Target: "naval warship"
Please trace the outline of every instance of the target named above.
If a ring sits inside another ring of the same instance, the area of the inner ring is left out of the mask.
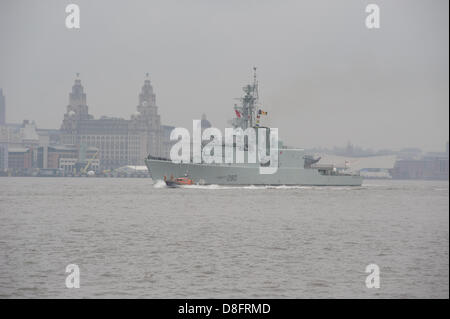
[[[348,169],[343,171],[338,170],[332,165],[318,165],[320,159],[305,153],[304,149],[284,147],[280,141],[278,151],[278,161],[276,171],[272,174],[261,174],[260,168],[268,163],[257,162],[253,163],[210,163],[200,162],[176,163],[170,159],[157,157],[150,155],[144,160],[153,181],[161,180],[168,181],[183,177],[188,178],[196,184],[209,185],[213,184],[222,185],[290,185],[313,186],[361,186],[363,178],[358,174],[349,173]],[[261,117],[268,114],[261,107],[258,100],[258,82],[256,76],[256,68],[254,68],[253,83],[243,87],[244,95],[240,100],[240,105],[235,104],[234,109],[235,116],[231,122],[233,128],[252,128],[259,129]],[[247,144],[243,152],[248,152]]]

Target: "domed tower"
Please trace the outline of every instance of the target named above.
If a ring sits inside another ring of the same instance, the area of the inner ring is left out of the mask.
[[[79,73],[77,73],[76,77],[72,90],[69,94],[69,103],[66,108],[66,114],[65,112],[61,130],[63,131],[62,136],[62,142],[66,144],[76,144],[76,138],[78,123],[78,121],[83,120],[94,118],[88,113],[88,107],[86,103],[86,94],[79,78]]]
[[[84,93],[84,89],[79,78],[79,73],[77,73],[77,77],[73,86],[72,85],[72,90],[69,94],[69,104],[67,107],[67,113],[72,111],[76,114],[78,118],[83,119],[89,119],[88,107],[86,103],[86,94]]]
[[[137,106],[137,112],[131,116],[130,129],[130,138],[132,141],[130,145],[136,144],[135,150],[138,152],[129,151],[134,155],[131,155],[131,162],[143,163],[144,158],[151,154],[155,156],[159,156],[161,152],[161,122],[156,103],[156,98],[149,77],[148,72],[138,97],[139,102]]]
[[[149,111],[152,107],[156,108],[156,97],[153,91],[153,88],[150,81],[148,73],[146,75],[146,80],[145,78],[144,84],[141,89],[141,93],[139,95],[139,103],[137,108],[138,112],[143,113],[145,113]]]
[[[156,104],[156,98],[149,78],[149,74],[147,72],[146,78],[140,92],[139,97],[139,103],[137,107],[138,114],[134,117],[138,122],[138,129],[145,129],[158,130],[160,127],[160,117],[158,113],[158,108]]]

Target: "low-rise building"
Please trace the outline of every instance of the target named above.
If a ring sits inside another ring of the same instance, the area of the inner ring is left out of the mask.
[[[0,142],[0,175],[8,170],[8,143],[2,142]]]
[[[8,169],[15,172],[26,173],[31,171],[32,167],[33,160],[33,156],[32,149],[28,147],[15,147],[13,148],[8,148]]]
[[[449,176],[449,161],[448,157],[426,157],[416,160],[400,160],[396,162],[395,166],[392,171],[393,178],[398,179],[418,179],[441,180],[448,180]]]
[[[94,147],[79,147],[75,145],[52,145],[54,146],[42,147],[37,148],[37,168],[50,169],[62,169],[66,175],[75,175],[80,173],[84,169],[96,171],[99,171],[100,167],[100,161],[98,157],[99,150]]]

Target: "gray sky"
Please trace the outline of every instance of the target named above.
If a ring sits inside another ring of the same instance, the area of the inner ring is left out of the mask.
[[[182,1],[106,1],[98,0],[43,1],[0,0],[0,84],[6,96],[8,122],[20,122],[24,119],[35,119],[39,128],[60,128],[75,73],[80,72],[87,96],[90,113],[97,117],[105,115],[129,118],[136,109],[138,94],[146,72],[150,73],[163,123],[191,128],[193,119],[199,119],[204,111],[213,125],[223,129],[233,114],[234,97],[240,97],[242,86],[249,82],[253,65],[258,67],[261,101],[269,113],[266,124],[279,128],[280,136],[287,144],[302,147],[344,145],[350,140],[354,144],[375,149],[386,148],[419,147],[428,151],[442,151],[449,135],[449,79],[448,0],[368,1],[355,0],[305,1],[194,0]],[[379,4],[381,11],[381,29],[371,31],[365,27],[365,6],[369,3]],[[81,28],[69,30],[65,26],[65,6],[70,3],[79,4],[81,11]]]

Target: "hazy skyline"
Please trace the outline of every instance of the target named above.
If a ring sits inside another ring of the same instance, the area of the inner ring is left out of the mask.
[[[251,80],[253,65],[258,67],[261,101],[268,114],[266,124],[279,128],[280,136],[286,144],[301,147],[331,147],[348,143],[376,149],[385,148],[419,147],[427,151],[442,151],[448,139],[449,124],[448,71],[448,1],[247,1],[88,1],[84,0],[58,1],[19,1],[8,0],[0,2],[0,85],[6,97],[7,122],[20,122],[24,119],[35,120],[39,128],[60,128],[75,75],[78,71],[86,92],[90,113],[97,117],[104,115],[128,118],[135,112],[139,94],[146,72],[150,74],[163,124],[192,128],[192,121],[205,113],[214,126],[224,128],[233,115],[234,98],[242,96],[241,88]],[[371,31],[365,27],[365,6],[370,3],[379,4],[381,11],[381,29]],[[65,26],[65,6],[70,3],[79,4],[81,12],[81,28],[69,30]]]

